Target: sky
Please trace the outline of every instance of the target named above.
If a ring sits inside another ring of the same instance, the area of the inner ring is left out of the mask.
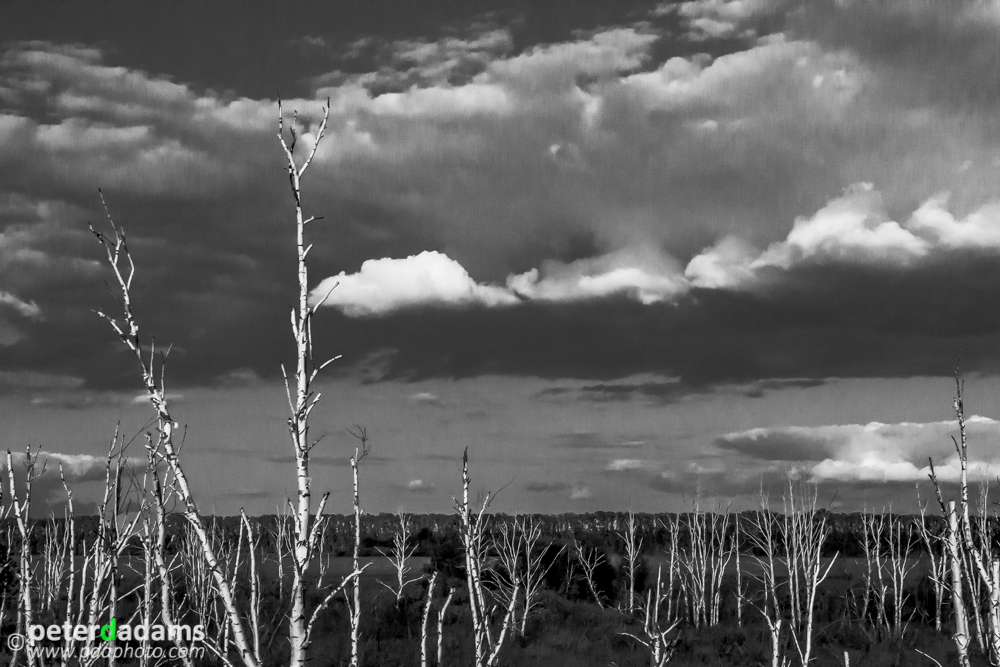
[[[62,462],[79,499],[92,498],[103,475],[103,457],[118,421],[138,457],[151,415],[134,361],[94,310],[114,308],[110,270],[87,224],[106,225],[97,188],[128,235],[137,270],[132,296],[143,337],[171,350],[165,378],[173,416],[187,427],[182,457],[203,512],[273,512],[295,488],[281,368],[295,354],[287,313],[295,299],[294,210],[277,133],[278,96],[299,130],[298,158],[311,150],[327,99],[330,123],[301,186],[306,214],[324,217],[308,227],[312,299],[330,294],[313,323],[317,357],[343,356],[321,375],[312,432],[327,434],[313,454],[313,481],[337,513],[350,511],[350,427],[365,426],[373,448],[360,469],[367,511],[448,512],[460,487],[460,459],[467,446],[476,490],[501,489],[495,508],[516,512],[665,511],[729,503],[751,507],[762,488],[779,496],[787,478],[817,485],[823,505],[841,510],[888,506],[908,512],[933,495],[926,482],[929,456],[946,483],[956,480],[954,374],[958,366],[965,380],[973,479],[993,480],[1000,464],[1000,311],[1000,2],[705,0],[683,2],[301,1],[283,14],[270,4],[217,0],[194,9],[181,3],[2,3],[0,20],[0,446],[18,452],[39,446],[52,462],[36,498],[54,508],[63,500],[54,464]]]

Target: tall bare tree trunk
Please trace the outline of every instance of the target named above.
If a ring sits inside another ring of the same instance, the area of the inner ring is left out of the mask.
[[[307,586],[305,579],[313,556],[320,516],[328,496],[323,496],[314,520],[311,501],[310,452],[316,443],[309,440],[309,417],[322,395],[312,393],[311,384],[318,373],[330,361],[318,366],[313,364],[312,353],[311,320],[320,303],[310,307],[309,296],[307,257],[312,246],[305,243],[305,226],[318,218],[304,218],[301,200],[301,179],[315,156],[317,148],[325,133],[329,112],[329,100],[323,110],[323,119],[318,128],[315,141],[306,160],[299,167],[294,156],[297,114],[289,128],[292,139],[290,144],[285,142],[283,114],[279,100],[279,140],[285,153],[290,186],[295,203],[298,294],[297,306],[291,314],[292,331],[296,346],[296,366],[294,380],[290,380],[285,372],[286,392],[291,412],[288,422],[296,468],[297,500],[293,517],[295,542],[293,551],[291,599],[291,610],[289,619],[290,667],[300,667],[306,663],[310,624],[306,616],[305,594]]]
[[[354,535],[353,556],[353,567],[355,572],[360,572],[361,518],[363,512],[361,506],[359,488],[359,463],[369,452],[367,432],[362,427],[356,427],[357,431],[351,431],[359,441],[359,445],[355,449],[354,456],[350,459],[353,481]],[[353,601],[350,606],[351,646],[351,667],[359,667],[361,600],[361,586],[360,577],[355,576],[353,580]]]
[[[421,667],[428,667],[428,646],[429,624],[430,613],[432,606],[434,589],[438,573],[434,572],[430,580],[427,591],[421,626]]]
[[[108,220],[113,232],[113,239],[91,227],[91,231],[105,249],[109,265],[113,271],[120,290],[123,323],[98,310],[98,315],[106,320],[139,363],[143,383],[152,406],[157,416],[157,437],[153,450],[158,458],[166,463],[173,476],[173,486],[183,505],[184,516],[197,537],[202,556],[210,573],[231,625],[232,634],[245,667],[259,667],[259,658],[252,650],[246,636],[246,631],[231,588],[220,566],[215,547],[206,529],[173,441],[174,429],[179,426],[169,413],[163,382],[163,369],[161,360],[159,379],[154,365],[155,350],[151,344],[148,361],[144,356],[138,326],[133,314],[130,289],[135,272],[135,266],[127,246],[124,230],[115,224],[108,211]]]
[[[445,615],[448,607],[455,593],[455,588],[449,588],[448,594],[438,612],[437,629],[437,642],[436,663],[437,667],[442,667],[443,663],[443,634]]]
[[[959,520],[955,501],[948,501],[948,522],[947,541],[948,555],[951,567],[951,582],[952,602],[955,620],[955,632],[953,636],[958,653],[959,667],[970,667],[968,655],[969,631],[963,598],[962,569],[962,563],[959,545]]]

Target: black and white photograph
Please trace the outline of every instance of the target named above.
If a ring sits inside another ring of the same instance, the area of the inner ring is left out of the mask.
[[[1000,197],[1000,2],[992,0],[152,0],[0,0],[0,662],[11,667],[683,667],[1000,667]]]

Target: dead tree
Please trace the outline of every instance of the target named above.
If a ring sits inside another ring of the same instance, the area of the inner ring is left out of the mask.
[[[791,598],[790,607],[790,628],[792,640],[802,665],[808,665],[811,660],[815,605],[819,587],[829,574],[836,560],[836,555],[825,566],[822,560],[822,551],[829,532],[825,517],[821,517],[817,510],[817,490],[807,490],[803,485],[797,493],[794,486],[790,481],[785,498],[782,535],[785,551],[785,563],[789,576],[788,586]]]
[[[139,334],[139,326],[134,316],[131,298],[131,288],[135,273],[135,265],[128,248],[124,230],[114,222],[105,203],[105,209],[111,230],[110,236],[98,231],[91,225],[90,230],[105,249],[108,263],[116,279],[122,312],[121,320],[98,310],[98,315],[107,321],[138,363],[142,381],[151,405],[156,413],[156,435],[152,449],[158,461],[165,463],[170,471],[175,489],[185,517],[196,537],[201,553],[228,618],[236,646],[245,667],[260,667],[260,659],[247,639],[247,632],[232,589],[220,565],[216,548],[199,511],[186,474],[181,464],[174,440],[174,430],[180,426],[169,413],[164,383],[164,367],[166,354],[162,355],[157,368],[155,342],[148,345],[148,355]]]
[[[736,610],[737,626],[742,628],[743,624],[742,609],[746,599],[746,593],[744,589],[743,582],[742,565],[740,545],[741,519],[740,515],[736,513],[734,523],[734,547],[736,563]]]
[[[33,453],[30,446],[26,448],[24,464],[25,474],[24,495],[18,493],[15,477],[12,453],[8,448],[6,455],[10,500],[10,512],[14,518],[20,539],[19,558],[19,601],[17,617],[17,632],[23,637],[29,636],[27,630],[35,621],[35,607],[32,593],[34,581],[34,567],[32,563],[30,519],[29,515],[31,504],[33,483],[45,472],[45,464],[38,465],[38,449]],[[24,647],[26,655],[28,667],[34,667],[38,662],[37,649],[30,640]],[[12,665],[16,664],[21,646],[17,646],[13,651]]]
[[[1000,661],[1000,560],[993,552],[988,539],[974,540],[971,525],[968,492],[968,445],[964,407],[964,384],[956,371],[956,392],[953,405],[959,430],[959,439],[951,437],[960,463],[959,502],[949,501],[946,505],[932,459],[929,459],[929,477],[934,487],[940,508],[947,521],[945,540],[950,562],[952,598],[955,622],[955,632],[952,637],[957,649],[960,667],[966,667],[970,664],[968,653],[970,638],[967,612],[963,598],[963,569],[971,585],[975,583],[986,586],[989,596],[988,618],[990,658],[992,665]],[[975,615],[977,623],[982,623],[977,606]]]
[[[780,584],[778,573],[781,566],[780,557],[780,525],[770,510],[769,498],[762,489],[759,499],[759,510],[756,514],[748,534],[749,539],[754,548],[753,558],[757,567],[751,576],[761,584],[762,592],[753,605],[763,618],[769,630],[772,653],[771,667],[788,667],[790,661],[784,650],[783,641],[784,611],[781,603]]]
[[[117,426],[111,440],[105,463],[105,478],[104,495],[98,507],[98,529],[93,556],[94,572],[87,619],[88,625],[96,625],[105,611],[111,619],[116,617],[119,598],[119,564],[146,509],[144,500],[138,508],[129,508],[127,502],[128,490],[122,486],[128,463],[125,456],[126,443]],[[121,520],[121,516],[127,517],[129,509],[136,510],[132,518]],[[114,667],[115,661],[113,657],[108,659],[109,667]],[[115,640],[111,640],[111,646],[115,646]]]
[[[672,659],[677,643],[676,636],[672,636],[679,625],[679,620],[660,622],[660,612],[670,595],[669,591],[664,591],[662,583],[662,566],[658,569],[655,590],[648,590],[644,608],[644,620],[641,635],[624,632],[622,634],[631,638],[646,648],[649,653],[651,667],[663,667]]]
[[[305,241],[305,226],[321,218],[304,216],[301,193],[301,180],[312,162],[325,133],[329,116],[329,99],[323,110],[323,118],[316,131],[315,138],[306,158],[299,164],[294,155],[297,139],[297,114],[293,114],[293,119],[289,127],[290,142],[286,142],[283,113],[279,99],[278,137],[286,158],[289,181],[295,207],[298,292],[297,306],[291,311],[291,327],[296,346],[296,368],[292,380],[282,365],[290,414],[288,425],[296,467],[297,497],[293,515],[295,541],[292,562],[291,611],[289,617],[290,667],[299,667],[305,664],[310,640],[309,631],[316,617],[325,608],[325,603],[314,609],[311,620],[306,618],[306,574],[317,550],[322,516],[329,494],[324,494],[313,515],[311,480],[309,469],[311,451],[319,441],[309,439],[309,417],[321,398],[321,393],[313,392],[312,385],[320,371],[338,357],[316,364],[313,359],[312,318],[328,297],[329,292],[314,304],[310,304],[307,258],[312,246]],[[357,665],[356,646],[352,652],[352,665]],[[356,566],[352,576],[356,578],[358,574]]]
[[[574,536],[572,540],[572,549],[579,564],[586,584],[590,593],[599,607],[603,609],[604,605],[601,595],[596,587],[595,572],[602,565],[606,563],[606,558],[604,553],[600,549],[596,548],[586,550],[579,543]]]
[[[535,611],[539,605],[539,595],[546,577],[565,547],[561,547],[556,553],[552,554],[546,565],[545,561],[546,551],[539,543],[541,536],[541,526],[535,517],[520,518],[519,530],[521,537],[520,543],[523,556],[523,564],[522,577],[524,596],[523,608],[520,620],[519,632],[522,637],[525,635],[528,619]]]
[[[388,553],[380,549],[380,551],[385,558],[390,561],[395,572],[395,580],[392,585],[381,581],[378,581],[394,595],[397,605],[401,605],[406,587],[423,579],[423,575],[415,577],[408,577],[413,568],[409,565],[418,545],[410,543],[410,527],[409,520],[401,510],[397,513],[398,523],[398,528],[393,534],[393,546]]]
[[[448,593],[437,614],[437,641],[436,664],[439,667],[443,666],[443,635],[445,615],[455,593],[455,588],[449,588]]]
[[[680,534],[681,534],[681,518],[679,514],[675,514],[671,517],[660,521],[661,526],[668,531],[669,538],[668,559],[667,567],[668,573],[666,585],[666,620],[670,622],[681,619],[682,615],[681,602],[687,599],[687,588],[684,584],[682,566]]]
[[[911,557],[916,544],[909,521],[905,521],[884,509],[879,513],[865,510],[862,514],[863,539],[862,545],[866,561],[864,596],[856,611],[860,620],[871,622],[877,632],[898,639],[903,636],[910,619],[903,616],[903,608],[910,595],[905,590],[905,581],[917,563]],[[933,568],[935,563],[932,551],[931,556]]]
[[[478,510],[472,507],[469,499],[470,481],[467,448],[463,454],[462,480],[463,486],[462,501],[453,498],[460,521],[460,533],[465,555],[466,576],[473,627],[476,667],[496,667],[499,661],[500,652],[513,624],[516,607],[521,588],[521,583],[518,571],[507,573],[509,589],[502,594],[507,604],[500,618],[498,628],[490,621],[496,606],[492,592],[487,588],[485,573],[486,564],[492,548],[487,522],[488,518],[487,511],[493,496],[488,492]]]
[[[152,553],[159,581],[160,603],[160,617],[165,625],[172,626],[179,622],[173,597],[173,574],[176,564],[168,563],[166,545],[166,518],[168,502],[173,498],[174,487],[170,483],[164,484],[158,469],[152,438],[147,436],[148,468],[152,483],[152,501],[153,515],[147,524],[147,540]],[[185,667],[193,667],[193,663],[179,632],[174,639],[175,646],[179,649],[179,654]],[[258,656],[260,651],[254,651]]]
[[[623,530],[617,533],[624,543],[623,566],[625,570],[627,579],[626,610],[630,614],[635,611],[635,590],[638,570],[642,562],[642,547],[643,539],[639,536],[634,512],[630,510]]]
[[[438,573],[435,571],[432,575],[428,585],[421,625],[421,667],[428,667],[428,655],[429,649],[428,645],[429,633],[429,620],[433,601],[434,589],[436,582]]]
[[[539,596],[545,577],[562,551],[562,548],[546,565],[544,561],[545,550],[539,546],[542,530],[536,518],[519,516],[500,524],[497,545],[499,559],[505,571],[501,584],[506,593],[514,589],[510,584],[516,577],[520,582],[520,588],[523,593],[523,603],[517,605],[521,612],[520,619],[515,618],[515,628],[522,638],[525,634],[528,619],[539,606]]]
[[[934,587],[935,603],[935,615],[934,620],[935,628],[939,633],[942,628],[942,608],[946,585],[946,579],[947,557],[946,550],[943,546],[942,536],[928,528],[926,517],[926,502],[920,502],[920,518],[913,520],[926,550],[930,561],[930,577]]]
[[[700,510],[699,502],[696,498],[692,512],[687,517],[688,544],[681,560],[686,576],[681,580],[687,590],[686,598],[690,601],[691,621],[696,628],[718,625],[721,602],[722,579],[735,550],[734,538],[729,535],[730,507],[726,507],[724,512],[707,513]]]
[[[363,427],[356,426],[350,433],[359,441],[350,460],[353,480],[354,538],[353,553],[353,568],[356,573],[360,573],[361,518],[363,513],[360,500],[359,485],[359,465],[361,460],[367,456],[370,450],[367,432]],[[359,661],[361,602],[361,596],[360,577],[353,577],[353,600],[349,599],[351,638],[351,667],[358,667]]]

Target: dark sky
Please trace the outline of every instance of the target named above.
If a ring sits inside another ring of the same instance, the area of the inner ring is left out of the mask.
[[[85,488],[117,420],[136,433],[148,419],[134,367],[93,309],[114,307],[100,250],[85,224],[101,222],[100,186],[117,221],[127,227],[138,268],[134,292],[143,332],[172,347],[167,376],[178,418],[190,424],[185,452],[206,502],[221,511],[271,509],[291,487],[279,367],[293,352],[286,313],[295,296],[293,211],[277,138],[277,94],[298,114],[301,155],[313,144],[324,100],[332,102],[328,132],[303,183],[306,213],[325,216],[309,228],[311,275],[317,298],[339,283],[316,321],[317,355],[344,355],[326,376],[316,428],[329,432],[316,475],[345,504],[350,424],[366,424],[376,448],[369,463],[371,509],[447,510],[461,450],[468,445],[483,488],[513,482],[503,501],[509,510],[676,509],[693,496],[745,499],[788,475],[817,482],[841,506],[910,502],[930,455],[949,476],[951,375],[960,358],[982,447],[974,450],[978,475],[993,475],[1000,317],[992,306],[1000,295],[1000,9],[989,3],[863,3],[697,0],[690,2],[297,2],[281,11],[270,3],[0,3],[0,406],[4,446],[18,451],[31,442],[74,468]]]

